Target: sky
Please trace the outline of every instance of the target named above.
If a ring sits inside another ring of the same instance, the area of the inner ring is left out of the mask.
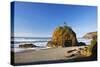
[[[28,37],[51,37],[53,32],[56,27],[61,26],[66,22],[66,24],[72,28],[76,33],[77,37],[83,37],[86,33],[90,32],[97,31],[97,7],[95,6],[86,6],[74,5],[60,4],[56,4],[40,3],[24,2],[14,2],[14,23],[13,21],[14,25],[14,32],[15,36]]]

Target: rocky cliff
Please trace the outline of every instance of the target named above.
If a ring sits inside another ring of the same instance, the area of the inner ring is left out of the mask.
[[[83,37],[83,38],[92,39],[95,37],[97,37],[97,32],[88,32],[90,33],[86,33]]]

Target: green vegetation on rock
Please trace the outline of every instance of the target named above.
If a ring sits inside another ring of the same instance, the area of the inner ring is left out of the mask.
[[[92,38],[91,45],[88,46],[86,51],[83,51],[83,53],[85,56],[89,56],[93,59],[97,58],[97,36],[96,36]]]
[[[56,47],[60,46],[63,47],[76,46],[77,45],[77,41],[76,34],[69,26],[65,25],[64,26],[60,26],[55,29],[53,33],[52,40],[49,42],[48,42],[47,46],[52,47]]]

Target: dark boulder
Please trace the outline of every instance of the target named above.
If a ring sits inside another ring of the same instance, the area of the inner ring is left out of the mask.
[[[38,47],[36,45],[30,44],[22,44],[18,46],[21,48],[27,48]]]
[[[77,46],[85,46],[87,45],[83,42],[78,42]]]

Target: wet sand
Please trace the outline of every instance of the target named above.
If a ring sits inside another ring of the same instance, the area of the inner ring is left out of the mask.
[[[56,48],[51,48],[39,50],[36,51],[32,50],[28,50],[20,52],[18,52],[14,53],[14,63],[17,64],[31,63],[33,63],[43,61],[43,62],[48,61],[54,61],[65,60],[69,60],[77,58],[81,58],[84,56],[81,56],[78,52],[79,48],[83,48],[86,46],[81,46],[79,47],[68,47],[64,48],[60,47]]]

